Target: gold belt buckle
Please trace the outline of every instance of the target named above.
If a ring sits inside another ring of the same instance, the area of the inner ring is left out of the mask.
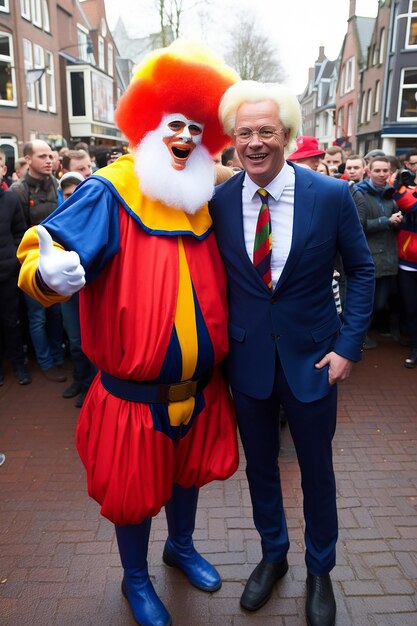
[[[186,400],[192,396],[195,396],[197,389],[197,381],[188,380],[178,383],[174,384],[169,387],[168,396],[169,402],[177,402]]]

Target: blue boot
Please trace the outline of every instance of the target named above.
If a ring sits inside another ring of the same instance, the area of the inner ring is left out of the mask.
[[[171,618],[165,607],[157,595],[148,574],[147,557],[149,537],[151,525],[151,518],[147,518],[143,523],[134,525],[115,526],[116,534],[122,565],[124,569],[124,577],[122,583],[122,592],[128,601],[136,622],[141,626],[171,626]]]
[[[195,550],[192,539],[195,526],[195,519],[198,497],[198,489],[194,487],[190,489],[186,489],[174,484],[172,497],[165,507],[168,529],[168,535],[163,554],[163,560],[166,565],[176,567],[184,573],[191,584],[203,591],[212,592],[218,590],[221,586],[221,577],[215,568]]]

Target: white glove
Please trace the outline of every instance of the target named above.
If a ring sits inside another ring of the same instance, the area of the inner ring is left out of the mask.
[[[40,257],[38,270],[44,283],[51,289],[62,296],[71,296],[82,288],[85,284],[85,273],[84,269],[80,263],[79,255],[74,251],[67,251],[57,248],[53,245],[53,241],[49,233],[42,225],[36,226],[39,240],[39,247]]]

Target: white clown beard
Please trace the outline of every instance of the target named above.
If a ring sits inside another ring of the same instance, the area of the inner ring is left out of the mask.
[[[169,206],[193,215],[213,196],[215,177],[213,160],[204,145],[196,145],[186,163],[185,170],[175,170],[172,165],[172,158],[168,149],[163,140],[161,130],[157,129],[148,133],[141,142],[134,153],[135,163],[135,171],[139,178],[141,190],[144,194],[153,199],[158,200]]]

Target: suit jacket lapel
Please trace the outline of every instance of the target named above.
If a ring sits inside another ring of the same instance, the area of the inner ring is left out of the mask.
[[[291,163],[289,163],[294,167],[295,175],[294,213],[292,241],[289,255],[279,280],[275,288],[275,291],[281,288],[296,265],[303,250],[310,227],[311,221],[313,215],[316,197],[313,187],[312,175]]]

